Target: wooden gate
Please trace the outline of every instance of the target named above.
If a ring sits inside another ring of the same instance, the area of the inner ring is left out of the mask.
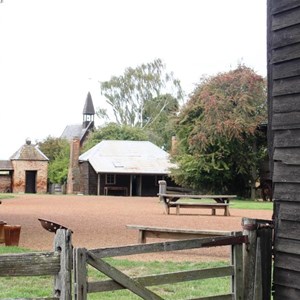
[[[231,290],[228,294],[211,296],[209,300],[243,300],[243,243],[247,242],[247,237],[240,232],[233,232],[231,236],[196,239],[147,244],[140,244],[127,246],[89,250],[82,248],[76,248],[73,253],[74,263],[74,287],[76,300],[86,300],[88,293],[114,291],[114,290],[127,289],[144,299],[158,300],[163,298],[146,287],[165,284],[219,277],[231,276]],[[231,246],[231,263],[226,266],[208,269],[186,271],[180,272],[131,278],[106,262],[103,258],[147,253],[173,251],[210,247],[221,246],[227,245]],[[110,278],[109,280],[94,282],[88,282],[87,269],[87,265],[90,265]],[[209,298],[196,298],[200,300]]]

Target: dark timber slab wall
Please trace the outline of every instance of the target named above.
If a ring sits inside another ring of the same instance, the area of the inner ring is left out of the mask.
[[[275,207],[275,241],[274,245],[275,255],[274,281],[275,285],[275,292],[274,299],[279,300],[300,299],[300,178],[300,0],[268,0],[268,53],[269,127],[270,149],[272,161]]]

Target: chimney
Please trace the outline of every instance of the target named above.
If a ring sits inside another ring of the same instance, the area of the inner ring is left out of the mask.
[[[76,136],[70,143],[70,159],[68,172],[67,185],[67,194],[76,194],[81,192],[80,183],[80,173],[79,164],[80,144],[80,139]]]

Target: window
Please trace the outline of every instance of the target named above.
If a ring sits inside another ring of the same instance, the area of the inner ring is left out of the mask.
[[[106,174],[105,179],[105,184],[109,184],[112,185],[116,184],[116,174]]]

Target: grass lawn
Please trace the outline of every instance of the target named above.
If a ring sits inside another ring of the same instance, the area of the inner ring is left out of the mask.
[[[234,199],[230,201],[230,203],[232,206],[232,208],[242,209],[261,210],[273,210],[273,202],[255,201],[247,199],[243,200],[239,199]]]
[[[205,296],[229,293],[230,289],[230,277],[224,277],[222,278],[217,278],[193,281],[175,284],[162,285],[151,287],[149,288],[165,299],[189,299],[201,296]],[[180,271],[209,268],[223,266],[227,264],[226,262],[203,262],[199,263],[195,262],[159,262],[155,261],[141,262],[131,261],[124,259],[114,259],[110,258],[105,260],[131,277],[135,277],[153,274],[159,274]],[[39,276],[37,277],[0,277],[0,298],[18,298],[41,297],[51,297],[53,284],[53,276]],[[101,293],[95,293],[89,294],[88,299],[104,299],[118,299],[122,300],[133,299],[140,299],[139,297],[126,290]],[[107,277],[91,267],[88,270],[89,281],[107,280]],[[0,247],[0,254],[27,252],[30,250],[16,247]]]
[[[3,199],[9,199],[14,198],[14,195],[12,194],[6,194],[8,193],[1,194],[0,192],[0,200]]]
[[[240,209],[260,210],[273,210],[273,202],[269,202],[257,201],[246,199],[231,199],[230,202],[231,208]],[[176,202],[188,202],[192,203],[193,202],[198,203],[201,201],[210,203],[214,201],[210,199],[200,199],[202,200],[196,199],[182,199]]]

